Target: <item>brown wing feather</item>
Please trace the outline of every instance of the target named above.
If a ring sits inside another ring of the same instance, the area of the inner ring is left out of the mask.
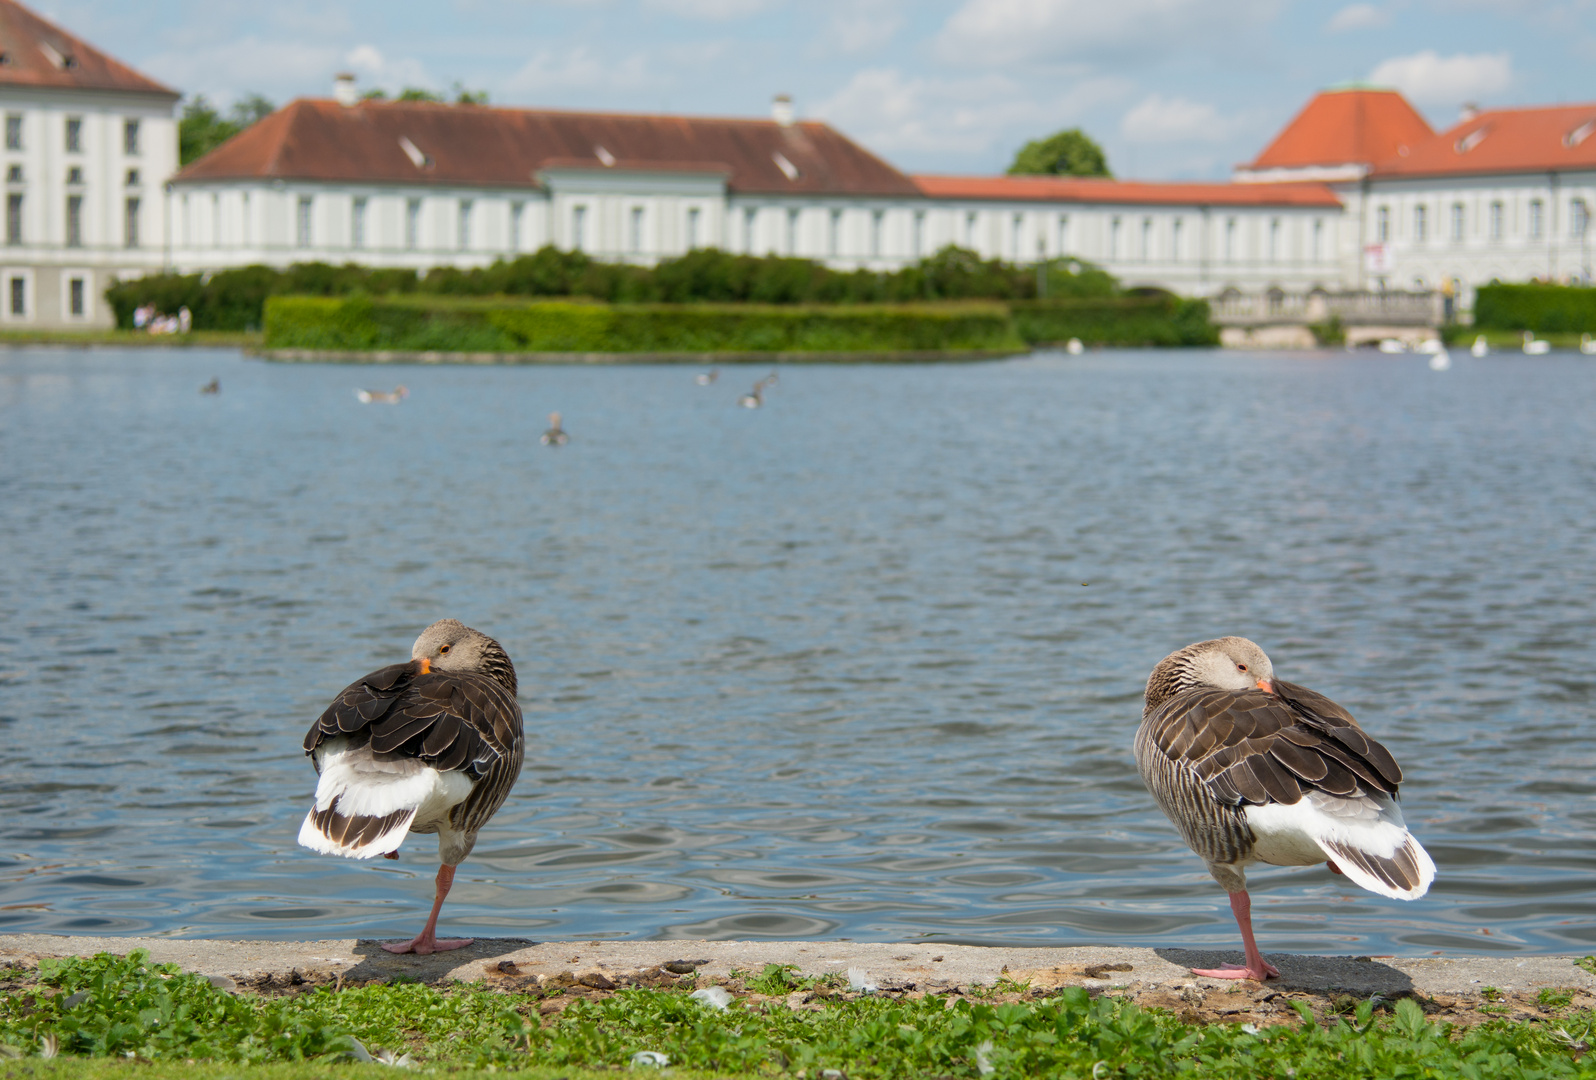
[[[1234,804],[1296,803],[1306,788],[1343,796],[1373,790],[1395,794],[1402,772],[1388,751],[1359,728],[1351,714],[1325,697],[1293,684],[1275,681],[1275,692],[1198,690],[1166,699],[1143,720],[1148,741],[1177,767],[1191,772],[1221,803]]]
[[[328,738],[338,736],[369,740],[375,752],[416,758],[439,770],[460,770],[478,780],[492,775],[505,786],[489,813],[498,808],[520,769],[523,736],[521,711],[513,695],[495,679],[471,673],[420,672],[420,665],[415,662],[383,668],[350,685],[336,697],[308,732],[303,745],[309,754]],[[514,768],[505,783],[503,763],[513,760]],[[478,797],[475,789],[462,807]]]

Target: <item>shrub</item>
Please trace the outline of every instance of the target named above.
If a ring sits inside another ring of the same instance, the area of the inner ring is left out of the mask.
[[[1006,349],[1020,347],[1004,307],[993,304],[834,306],[604,304],[563,301],[527,302],[419,297],[377,299],[361,296],[343,300],[313,297],[272,297],[266,307],[265,339],[267,347],[340,350],[408,350],[523,352],[881,352]]]
[[[354,264],[300,263],[281,269],[257,265],[218,272],[209,276],[160,274],[114,284],[106,294],[121,327],[131,328],[134,308],[149,303],[168,315],[187,305],[198,329],[247,330],[263,325],[265,300],[272,296],[427,295],[461,297],[499,296],[589,298],[618,303],[870,304],[969,299],[1003,300],[1035,298],[1037,291],[1037,268],[981,259],[976,253],[952,246],[895,272],[833,270],[814,260],[787,257],[738,255],[714,249],[698,249],[650,268],[594,260],[582,253],[545,247],[534,253],[476,268],[436,267],[420,277],[408,269],[375,269]],[[1057,260],[1044,268],[1048,298],[1117,296],[1118,284],[1105,271],[1077,260]]]
[[[1516,331],[1526,330],[1543,333],[1572,332],[1596,332],[1596,287],[1537,284],[1494,284],[1481,287],[1477,293],[1474,310],[1474,323],[1477,328]]]
[[[1185,300],[1165,294],[1156,296],[1076,298],[1024,301],[1011,304],[1017,333],[1030,344],[1054,344],[1078,337],[1083,343],[1123,346],[1198,346],[1218,344],[1217,330],[1210,321],[1207,301]]]

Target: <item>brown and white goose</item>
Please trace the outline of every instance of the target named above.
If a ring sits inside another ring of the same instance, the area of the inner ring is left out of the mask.
[[[1134,743],[1139,773],[1160,806],[1227,893],[1243,939],[1246,963],[1193,973],[1216,978],[1261,980],[1280,973],[1263,959],[1253,936],[1244,872],[1249,864],[1309,865],[1322,861],[1360,886],[1383,896],[1408,900],[1424,896],[1435,875],[1433,860],[1407,829],[1397,799],[1402,773],[1389,751],[1365,734],[1351,714],[1325,697],[1303,687],[1275,679],[1269,657],[1250,639],[1229,637],[1195,643],[1168,656],[1155,667],[1146,686],[1143,718]]]
[[[381,668],[344,689],[310,729],[303,743],[320,776],[313,805],[299,831],[298,843],[315,851],[359,859],[381,856],[393,859],[408,833],[438,833],[440,862],[432,911],[423,931],[410,942],[383,945],[388,952],[425,954],[468,946],[472,939],[436,939],[436,922],[458,865],[472,850],[479,830],[504,802],[520,772],[523,758],[522,715],[516,700],[517,680],[513,664],[498,642],[452,618],[431,624],[414,642],[411,662]]]

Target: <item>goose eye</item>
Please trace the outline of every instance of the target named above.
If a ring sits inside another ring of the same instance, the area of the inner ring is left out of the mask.
[[[1245,664],[1238,663],[1237,666],[1240,671],[1244,672],[1248,670]]]
[[[440,648],[440,654],[447,654],[453,646],[445,645]]]

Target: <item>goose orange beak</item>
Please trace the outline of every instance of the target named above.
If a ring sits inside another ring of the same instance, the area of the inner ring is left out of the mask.
[[[1274,694],[1271,681],[1267,679],[1259,679],[1256,683],[1257,687],[1267,693]]]
[[[430,659],[423,658],[418,661],[420,668],[419,674],[430,674],[431,664]]]

